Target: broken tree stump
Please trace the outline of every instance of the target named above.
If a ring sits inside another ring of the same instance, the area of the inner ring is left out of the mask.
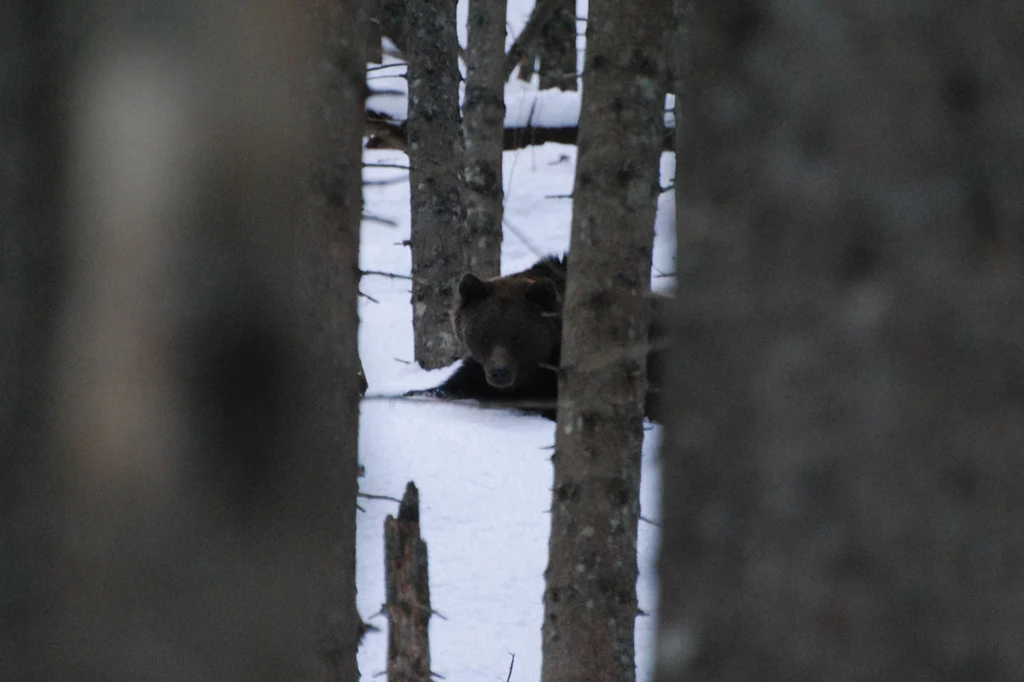
[[[388,619],[388,651],[387,674],[389,682],[430,682],[430,662],[428,624],[431,613],[429,593],[427,546],[420,536],[418,491],[414,483],[409,482],[400,504],[397,519],[389,515],[384,523],[385,545],[386,612]]]

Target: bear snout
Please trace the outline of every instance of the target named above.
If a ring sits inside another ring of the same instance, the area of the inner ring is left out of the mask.
[[[512,387],[517,378],[516,363],[507,347],[500,345],[493,348],[486,366],[486,380],[493,388],[506,389]]]
[[[497,365],[489,368],[487,372],[487,382],[496,388],[509,388],[514,382],[515,376],[511,369],[504,365]]]

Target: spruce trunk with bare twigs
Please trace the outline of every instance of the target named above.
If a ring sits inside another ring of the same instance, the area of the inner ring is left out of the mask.
[[[406,6],[409,29],[408,104],[407,136],[410,171],[412,286],[412,305],[415,361],[428,370],[445,366],[460,358],[461,346],[451,327],[449,316],[456,284],[469,267],[463,230],[464,214],[461,194],[463,159],[460,135],[458,45],[456,34],[456,2],[452,0],[408,0]]]
[[[504,60],[504,80],[509,79],[517,64],[520,68],[519,79],[529,82],[535,73],[540,74],[540,89],[553,88],[577,90],[576,7],[575,0],[540,0],[534,7],[525,26],[510,48]]]
[[[665,98],[662,42],[671,0],[646,0],[638,4],[599,0],[590,5],[571,243],[564,316],[549,553],[544,604],[542,681],[547,682],[634,682],[634,622],[637,615],[637,526],[639,515],[640,461],[646,388],[645,363],[650,314],[650,276]]]
[[[550,20],[543,28],[537,48],[539,83],[540,89],[556,88],[566,91],[577,91],[576,6],[576,0],[557,0],[557,6]]]
[[[469,271],[483,278],[499,276],[502,235],[503,195],[502,161],[505,109],[502,70],[504,56],[506,0],[469,0],[466,91],[463,112],[463,136],[465,155],[465,244],[468,251]]]

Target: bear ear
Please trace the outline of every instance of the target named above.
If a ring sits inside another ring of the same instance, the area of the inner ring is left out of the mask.
[[[526,294],[527,299],[539,306],[545,311],[550,312],[558,312],[558,291],[553,281],[545,278],[533,281],[528,288]]]
[[[486,283],[478,277],[470,273],[466,273],[462,278],[459,284],[458,290],[461,303],[466,304],[486,297],[489,293]]]

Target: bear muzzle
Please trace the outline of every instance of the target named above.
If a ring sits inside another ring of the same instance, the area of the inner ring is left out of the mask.
[[[490,385],[496,388],[509,388],[514,383],[515,375],[507,366],[499,365],[488,368],[487,375],[487,380]]]
[[[517,373],[515,369],[515,363],[507,348],[498,345],[492,352],[486,366],[486,380],[492,387],[500,389],[507,389],[513,386],[517,377]]]

